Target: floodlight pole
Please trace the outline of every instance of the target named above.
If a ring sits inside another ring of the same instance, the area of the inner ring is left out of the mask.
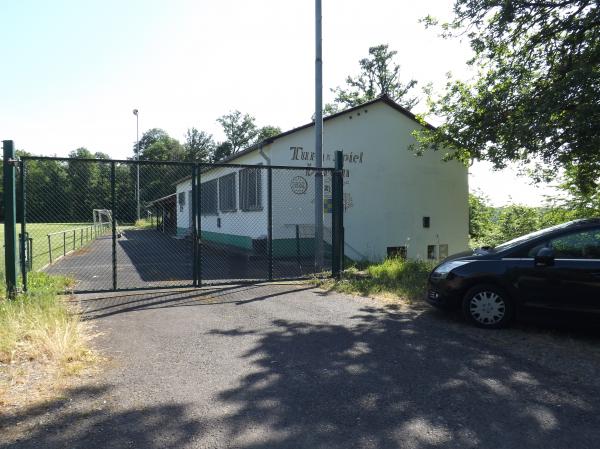
[[[323,178],[321,169],[323,160],[322,152],[323,140],[322,74],[322,13],[321,0],[315,0],[315,48],[316,52],[315,65],[315,158],[316,160],[315,181],[315,265],[316,271],[321,271],[324,265],[323,260]]]
[[[137,216],[137,220],[140,221],[140,203],[139,168],[139,162],[136,165],[136,196]],[[133,109],[133,113],[136,117],[136,161],[140,162],[139,161],[139,150],[140,152],[139,143],[139,113],[138,109]]]

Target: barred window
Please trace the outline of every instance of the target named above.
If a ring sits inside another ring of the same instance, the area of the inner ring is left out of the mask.
[[[448,248],[448,244],[440,244],[439,247],[439,260],[444,259],[448,257],[448,252],[449,252]]]
[[[201,183],[201,215],[217,215],[217,179]]]
[[[398,246],[396,247],[387,247],[387,257],[390,258],[397,258],[406,259],[407,257],[407,247],[405,246]]]
[[[436,258],[436,245],[428,245],[427,248],[427,259],[430,260],[435,260]]]
[[[219,207],[222,212],[227,212],[236,211],[236,176],[235,172],[230,174],[226,175],[219,178]]]
[[[185,192],[179,192],[178,197],[179,208],[180,212],[182,212],[186,203],[186,201]]]
[[[240,209],[245,211],[262,210],[262,197],[261,168],[246,168],[239,171],[240,180]]]

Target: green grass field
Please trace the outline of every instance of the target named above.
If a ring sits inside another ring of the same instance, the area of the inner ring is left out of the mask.
[[[64,254],[87,245],[100,233],[94,232],[94,226],[90,223],[27,223],[26,230],[32,240],[32,270],[36,271],[50,263],[50,252],[52,252],[52,259],[55,261]],[[1,251],[0,258],[0,271],[3,280],[4,266],[4,250]],[[4,248],[4,226],[0,224],[0,240]],[[20,232],[20,225],[17,224],[17,239]],[[104,234],[111,230],[105,226]],[[49,246],[48,234],[54,234],[50,236],[50,244]],[[63,231],[70,231],[65,233],[63,238]]]

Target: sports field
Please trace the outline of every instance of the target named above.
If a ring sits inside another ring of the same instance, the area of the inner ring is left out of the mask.
[[[110,230],[108,226],[104,226],[102,231],[98,227],[95,229],[92,223],[27,223],[26,230],[32,243],[32,268],[34,271],[39,269],[50,263],[50,252],[54,261],[66,253],[85,246],[95,239],[101,232],[107,233]],[[0,256],[0,270],[2,278],[4,277],[4,224],[0,225],[0,240],[2,243],[2,250]],[[17,240],[21,230],[19,224],[17,224]]]

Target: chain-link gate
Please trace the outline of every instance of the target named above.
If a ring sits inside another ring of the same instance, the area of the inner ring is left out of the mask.
[[[279,279],[301,278],[317,274],[338,273],[341,267],[342,245],[341,169],[248,165],[36,157],[23,157],[19,163],[17,218],[20,223],[22,285],[27,286],[27,272],[41,271],[74,279],[76,291],[99,291],[199,286],[205,284],[251,282]],[[323,177],[324,190],[322,224],[315,220],[315,179],[318,175]]]

